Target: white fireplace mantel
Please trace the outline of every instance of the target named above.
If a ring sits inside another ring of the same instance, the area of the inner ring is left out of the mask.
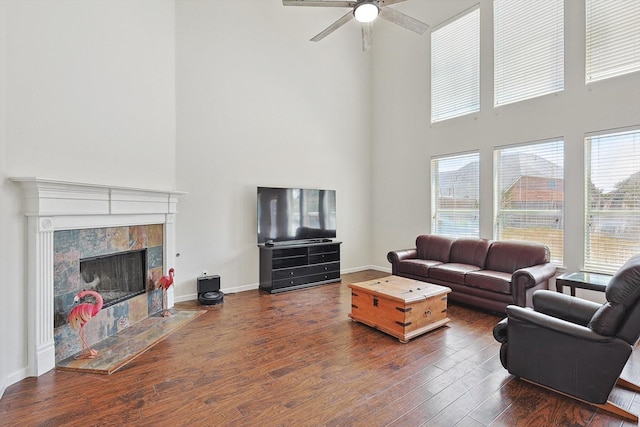
[[[54,242],[53,235],[55,231],[77,229],[140,225],[164,224],[164,266],[175,264],[175,219],[178,197],[187,193],[176,191],[152,190],[61,181],[31,177],[10,178],[22,187],[24,195],[24,213],[28,218],[28,297],[29,301],[28,340],[29,376],[39,376],[55,367],[54,328]],[[173,287],[168,291],[169,306],[173,306]]]

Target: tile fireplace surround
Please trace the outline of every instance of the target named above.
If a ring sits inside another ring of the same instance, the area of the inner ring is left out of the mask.
[[[175,265],[175,219],[178,197],[186,193],[175,191],[151,190],[31,178],[11,178],[22,187],[24,195],[23,211],[27,218],[28,262],[28,298],[30,302],[28,310],[28,375],[39,376],[55,367],[54,327],[54,231],[163,224],[163,250],[164,268]],[[169,305],[173,306],[173,286],[169,291]]]

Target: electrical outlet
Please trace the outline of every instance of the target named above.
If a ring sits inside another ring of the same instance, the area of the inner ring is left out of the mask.
[[[202,276],[207,276],[208,274],[207,270],[203,270]]]

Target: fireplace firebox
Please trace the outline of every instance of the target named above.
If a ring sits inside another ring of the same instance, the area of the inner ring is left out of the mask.
[[[89,258],[80,259],[80,274],[84,289],[98,291],[104,299],[104,308],[105,308],[138,295],[145,293],[145,280],[147,268],[146,263],[146,249],[142,249]]]

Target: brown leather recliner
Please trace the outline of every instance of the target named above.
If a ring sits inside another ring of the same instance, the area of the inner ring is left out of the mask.
[[[510,305],[506,309],[507,317],[494,327],[493,336],[501,343],[500,358],[504,367],[513,375],[637,422],[639,417],[608,401],[609,394],[616,384],[640,393],[640,387],[619,377],[640,336],[640,254],[628,260],[613,277],[606,288],[606,303],[600,304],[567,295],[546,290],[536,291],[533,296],[533,309]]]

